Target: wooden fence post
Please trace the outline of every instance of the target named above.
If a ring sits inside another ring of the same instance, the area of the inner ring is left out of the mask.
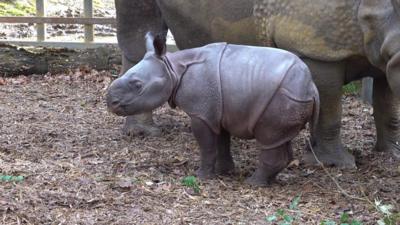
[[[94,40],[94,35],[93,24],[86,24],[85,27],[85,35],[84,33],[85,38],[85,42],[93,42]],[[92,0],[84,0],[84,17],[92,18],[93,16],[93,4]]]
[[[40,42],[45,41],[46,37],[46,25],[42,23],[36,25],[37,37],[37,41]],[[45,15],[45,5],[44,0],[36,0],[36,16],[40,17],[44,17]]]

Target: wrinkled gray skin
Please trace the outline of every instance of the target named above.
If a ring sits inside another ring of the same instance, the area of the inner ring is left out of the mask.
[[[230,135],[247,139],[255,139],[263,146],[260,154],[258,167],[252,176],[247,180],[250,184],[263,186],[268,184],[292,159],[292,151],[289,143],[304,127],[308,121],[318,122],[319,98],[317,89],[312,80],[311,73],[305,64],[295,55],[286,51],[272,48],[218,43],[208,45],[201,47],[166,54],[165,38],[161,36],[154,38],[148,33],[147,38],[147,52],[141,61],[112,83],[107,93],[107,103],[110,110],[118,115],[127,116],[151,111],[168,101],[172,107],[178,106],[190,116],[193,132],[200,146],[201,162],[197,175],[201,178],[211,178],[218,174],[229,174],[235,168],[230,151]]]
[[[340,129],[342,108],[341,104],[342,86],[351,81],[370,76],[374,78],[373,105],[377,136],[375,151],[390,152],[393,156],[400,157],[399,107],[400,83],[400,0],[277,0],[222,0],[218,1],[204,0],[151,0],[147,1],[131,0],[115,0],[124,4],[126,14],[121,14],[121,8],[117,6],[118,28],[124,27],[132,33],[118,31],[118,39],[125,55],[124,72],[134,63],[139,61],[145,52],[140,46],[145,30],[158,31],[167,29],[163,25],[163,21],[173,34],[178,47],[182,49],[195,47],[214,42],[225,41],[232,43],[278,47],[294,52],[304,60],[312,72],[313,78],[320,92],[321,104],[320,117],[312,143],[317,156],[324,164],[350,168],[355,167],[354,157],[345,150],[340,139]],[[135,131],[145,124],[150,124],[151,113],[147,113],[147,120],[136,123],[127,123],[126,130]],[[304,158],[307,163],[315,163],[313,155],[308,151]],[[133,11],[137,4],[145,4],[148,10]],[[150,14],[154,11],[162,12],[156,16]],[[154,25],[148,25],[155,20]],[[132,32],[138,35],[133,37]]]

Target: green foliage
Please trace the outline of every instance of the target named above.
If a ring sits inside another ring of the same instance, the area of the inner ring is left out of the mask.
[[[342,214],[340,218],[340,223],[347,223],[349,219],[349,214],[345,212],[343,213]]]
[[[361,224],[363,223],[358,220],[354,219],[350,219],[350,215],[348,213],[344,212],[343,212],[340,217],[339,223],[334,222],[336,221],[330,220],[326,220],[322,221],[320,225],[363,225]]]
[[[24,177],[22,176],[18,176],[6,175],[0,174],[0,182],[20,182],[24,180]]]
[[[100,9],[115,8],[114,1],[112,0],[93,0],[93,5],[94,9]]]
[[[348,85],[343,86],[342,90],[345,95],[355,95],[359,93],[361,88],[361,84],[358,80],[357,82],[353,82],[346,84]]]
[[[374,205],[376,209],[382,216],[382,218],[377,221],[377,225],[395,225],[400,224],[400,213],[393,213],[394,208],[392,205],[388,204],[382,204],[382,202],[378,200],[375,200]],[[363,224],[359,221],[354,219],[350,219],[350,218],[349,214],[345,213],[343,213],[340,218],[340,222],[336,224],[336,222],[331,220],[327,220],[323,221],[320,225],[361,225]]]
[[[400,213],[394,213],[392,212],[394,208],[392,205],[386,204],[382,204],[382,202],[378,200],[375,200],[374,205],[375,203],[375,207],[377,210],[383,217],[378,221],[377,222],[378,225],[395,225],[400,224]]]
[[[35,6],[34,1],[30,0],[28,1],[16,1],[4,2],[0,2],[0,16],[23,16],[34,15],[35,13]]]
[[[278,218],[274,213],[274,215],[268,216],[266,219],[267,222],[273,222],[279,219]]]
[[[340,218],[340,225],[360,225],[363,224],[359,221],[354,219],[350,220],[350,215],[348,213],[344,212],[344,214],[343,212]]]
[[[300,201],[301,195],[297,196],[291,201],[291,202],[288,208],[289,208],[290,212],[288,212],[284,209],[278,209],[275,214],[274,214],[270,216],[266,217],[266,221],[272,223],[276,223],[280,225],[292,225],[296,218],[298,218],[300,215],[300,211],[298,211],[298,205]]]
[[[296,219],[298,219],[301,215],[301,213],[298,207],[300,201],[301,195],[294,197],[293,199],[289,205],[288,210],[283,209],[279,209],[272,215],[266,217],[266,221],[270,223],[281,225],[290,225],[294,224]],[[340,216],[340,222],[338,223],[332,220],[325,220],[320,223],[320,225],[361,225],[363,224],[359,221],[355,219],[351,219],[349,214],[345,212]],[[300,223],[295,223],[298,224]]]
[[[319,225],[336,225],[336,222],[331,220],[326,220],[320,223],[322,224]]]
[[[289,209],[294,210],[298,210],[298,206],[301,196],[300,194],[299,196],[295,197],[292,201],[289,206]]]
[[[103,1],[101,0],[93,0],[93,4],[94,8],[100,9],[105,7],[105,5]]]
[[[182,179],[182,185],[184,185],[184,186],[192,188],[195,193],[199,193],[200,192],[200,188],[198,183],[196,177],[192,176],[187,176]]]

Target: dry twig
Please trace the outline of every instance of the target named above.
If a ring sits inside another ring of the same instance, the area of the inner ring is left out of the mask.
[[[357,200],[362,201],[370,202],[370,200],[366,198],[361,198],[350,194],[345,190],[341,187],[337,180],[332,176],[323,164],[318,158],[315,153],[312,147],[311,143],[309,139],[307,139],[307,142],[313,155],[317,162],[321,167],[324,171],[335,184],[339,190],[340,193],[349,198]]]

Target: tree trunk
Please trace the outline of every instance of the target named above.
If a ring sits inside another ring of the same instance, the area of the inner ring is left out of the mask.
[[[23,75],[53,73],[62,73],[74,68],[75,68],[85,65],[97,70],[102,70],[113,69],[115,65],[121,65],[121,53],[118,47],[111,46],[107,46],[89,49],[78,50],[74,50],[62,48],[61,49],[41,48],[23,48],[5,44],[0,44],[0,76],[8,76]]]

